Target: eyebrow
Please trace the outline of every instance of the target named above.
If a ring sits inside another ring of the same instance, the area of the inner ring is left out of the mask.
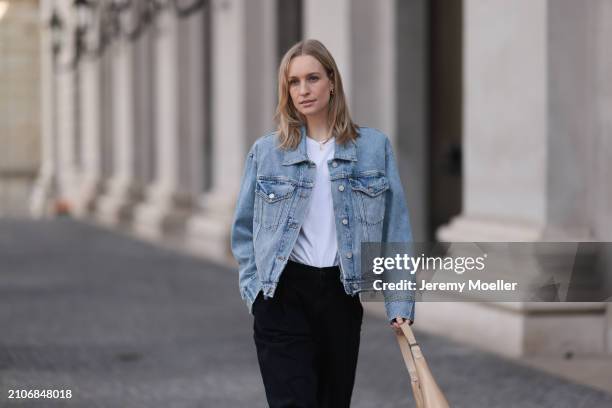
[[[321,73],[317,72],[311,72],[307,74],[304,76],[314,75],[318,75]],[[289,79],[296,79],[299,77],[294,76],[291,76],[287,79],[291,80]]]

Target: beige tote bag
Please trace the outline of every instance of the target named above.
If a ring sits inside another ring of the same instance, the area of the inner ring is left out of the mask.
[[[435,380],[408,323],[400,324],[402,334],[396,333],[396,337],[400,347],[404,360],[406,366],[410,376],[413,393],[416,403],[416,408],[449,408],[448,402]]]

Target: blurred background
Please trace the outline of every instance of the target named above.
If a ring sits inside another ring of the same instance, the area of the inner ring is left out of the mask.
[[[125,234],[159,248],[169,246],[209,262],[210,268],[227,268],[233,280],[237,274],[229,247],[230,226],[245,156],[253,141],[274,128],[278,62],[287,49],[302,38],[317,38],[331,50],[342,74],[352,116],[359,125],[379,128],[392,139],[409,205],[416,241],[610,241],[612,236],[612,94],[612,0],[331,0],[4,0],[0,2],[0,218],[4,226],[5,248],[27,247],[28,239],[15,241],[15,236],[62,238],[74,227],[71,251],[78,252],[80,227],[94,226],[117,244]],[[612,319],[612,303],[419,303],[417,330],[525,362],[612,391]],[[7,293],[11,287],[5,279],[14,272],[6,261],[2,267]],[[380,305],[369,305],[371,316],[380,316]],[[67,266],[70,253],[59,251],[67,257],[54,260]],[[227,293],[239,302],[237,287]],[[239,307],[234,318],[248,316]],[[74,224],[57,226],[58,218]]]

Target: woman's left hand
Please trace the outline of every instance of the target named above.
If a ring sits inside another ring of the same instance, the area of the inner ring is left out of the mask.
[[[407,320],[401,317],[397,317],[392,320],[391,325],[395,331],[399,334],[401,334],[401,330],[400,325],[405,323]],[[414,321],[413,320],[409,320],[409,325],[412,325]]]

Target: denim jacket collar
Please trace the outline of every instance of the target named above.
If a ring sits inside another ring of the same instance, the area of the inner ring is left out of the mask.
[[[300,130],[301,136],[299,144],[296,149],[284,151],[283,165],[291,165],[305,161],[308,161],[306,142],[306,125],[301,125]],[[354,140],[352,140],[344,144],[336,144],[335,146],[333,159],[337,159],[351,161],[357,161],[356,154],[356,144]]]

